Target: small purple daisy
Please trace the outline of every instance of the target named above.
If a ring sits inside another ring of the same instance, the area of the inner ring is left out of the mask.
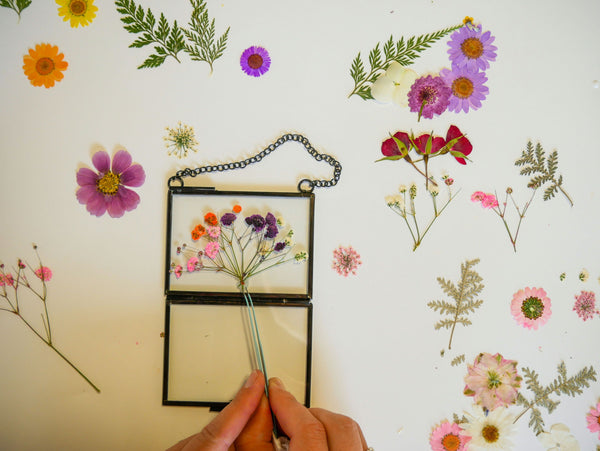
[[[243,71],[247,74],[255,77],[259,77],[268,71],[271,64],[271,60],[268,51],[262,47],[256,46],[251,46],[242,53],[240,60],[240,64]]]
[[[497,47],[491,44],[496,40],[489,31],[482,33],[481,24],[477,27],[463,27],[453,33],[448,44],[450,48],[448,52],[453,68],[466,68],[471,71],[484,70],[490,67],[489,61],[495,61]]]
[[[443,113],[448,106],[450,96],[452,92],[441,77],[428,75],[429,76],[418,78],[412,86],[408,95],[410,111],[419,113],[419,119],[421,116],[430,119],[435,115],[439,115]]]
[[[466,113],[471,109],[475,110],[481,107],[481,103],[486,97],[489,92],[489,88],[483,84],[488,80],[484,72],[473,72],[465,68],[442,69],[440,73],[446,84],[450,87],[451,93],[448,110],[458,113],[462,110]]]

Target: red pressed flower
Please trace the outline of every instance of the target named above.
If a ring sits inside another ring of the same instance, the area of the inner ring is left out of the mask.
[[[468,139],[464,135],[457,126],[451,125],[447,131],[446,140],[447,143],[451,143],[451,141],[456,140],[453,146],[448,150],[452,153],[457,151],[466,156],[468,156],[472,151],[472,145]],[[466,163],[465,159],[459,156],[453,155],[460,164],[465,165]]]
[[[393,138],[389,138],[382,142],[381,150],[383,155],[387,156],[402,155],[398,145]],[[404,132],[396,132],[393,136],[405,145],[407,151],[410,149],[411,145],[410,139],[408,134]]]
[[[414,140],[417,152],[428,155],[432,155],[438,153],[446,144],[445,140],[441,137],[433,137],[433,135],[427,134],[423,134]],[[428,145],[429,141],[431,146],[428,150]]]
[[[214,213],[210,212],[204,216],[204,218],[205,222],[210,225],[213,226],[217,225],[218,224],[218,220],[216,215]]]

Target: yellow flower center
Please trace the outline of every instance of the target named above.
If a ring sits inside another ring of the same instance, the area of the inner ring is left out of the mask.
[[[481,434],[486,441],[486,442],[491,443],[498,441],[499,437],[499,432],[497,427],[493,425],[486,425],[482,430]]]
[[[100,192],[106,195],[114,195],[118,190],[120,182],[120,176],[109,171],[97,182],[97,187]]]
[[[260,68],[263,64],[263,58],[258,54],[252,54],[248,59],[248,64],[252,69],[256,69]]]
[[[488,371],[488,388],[490,389],[494,389],[499,387],[502,383],[499,376],[496,372],[492,371]]]
[[[522,303],[521,310],[525,317],[529,319],[535,320],[539,318],[543,315],[544,309],[544,303],[538,298],[533,296],[528,298]]]
[[[482,42],[478,38],[474,37],[471,37],[464,40],[461,45],[461,49],[463,54],[467,57],[471,59],[476,59],[483,55],[484,49]]]
[[[453,81],[452,85],[452,89],[453,93],[456,97],[465,99],[470,97],[474,91],[474,87],[473,82],[469,79],[465,77],[459,77]]]
[[[85,14],[87,10],[87,5],[85,1],[79,0],[74,0],[69,3],[69,8],[70,12],[74,15],[81,16]]]
[[[49,74],[54,71],[55,67],[54,61],[51,58],[47,57],[43,57],[38,59],[36,63],[35,68],[39,75],[40,75],[44,76]]]
[[[459,449],[460,445],[460,439],[457,435],[453,434],[448,434],[443,437],[443,438],[441,442],[442,446],[443,446],[445,451],[456,451]]]

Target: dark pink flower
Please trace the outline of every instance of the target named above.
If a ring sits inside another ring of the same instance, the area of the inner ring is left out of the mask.
[[[44,281],[50,281],[52,277],[53,274],[50,268],[43,266],[35,270],[35,275],[39,278]]]
[[[442,137],[433,137],[433,135],[427,134],[423,134],[415,139],[414,142],[417,152],[423,154],[432,155],[438,153],[445,146],[446,142]],[[431,137],[430,149],[427,149],[428,143]]]
[[[482,206],[485,208],[494,208],[499,206],[496,196],[492,194],[486,194],[484,198],[482,200]]]
[[[5,286],[3,285],[10,286],[14,286],[14,280],[12,274],[8,273],[9,274],[4,274],[0,273],[0,286]]]
[[[112,167],[110,157],[106,151],[97,151],[92,158],[92,162],[98,173],[88,168],[81,168],[77,173],[77,182],[80,186],[76,194],[78,201],[82,204],[86,204],[87,211],[91,214],[100,217],[106,212],[112,217],[121,217],[126,211],[130,211],[136,208],[140,201],[139,195],[125,186],[138,187],[145,182],[145,173],[141,165],[132,163],[131,155],[125,150],[120,150],[113,156]]]
[[[386,156],[402,155],[397,143],[392,137],[383,141],[381,148],[382,154]],[[408,133],[398,131],[393,136],[400,141],[406,146],[407,151],[410,149],[411,145],[410,139]]]
[[[412,86],[408,94],[410,111],[417,112],[423,117],[430,119],[435,115],[440,115],[446,110],[449,104],[452,91],[446,84],[441,77],[428,75],[424,77],[418,78]]]
[[[453,140],[457,139],[453,146],[448,150],[451,152],[456,151],[461,153],[467,157],[472,151],[472,146],[470,142],[464,135],[457,126],[451,125],[447,132],[446,138],[446,142],[449,143]],[[456,160],[461,164],[465,165],[466,163],[465,159],[457,155],[453,154]]]

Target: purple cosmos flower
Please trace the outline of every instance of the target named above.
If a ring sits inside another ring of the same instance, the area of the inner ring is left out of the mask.
[[[417,79],[411,88],[409,95],[409,106],[411,111],[420,113],[420,116],[431,119],[434,114],[439,115],[443,113],[448,106],[450,96],[452,92],[441,77],[428,75],[428,76]]]
[[[286,243],[284,242],[279,242],[275,244],[274,249],[275,252],[279,252],[283,250],[286,246]]]
[[[497,47],[491,44],[495,39],[489,31],[482,33],[481,24],[477,27],[463,27],[453,33],[448,44],[450,48],[448,51],[453,68],[465,68],[473,72],[480,70],[485,70],[490,67],[489,61],[495,61]]]
[[[92,158],[92,162],[98,173],[88,168],[80,168],[76,175],[77,182],[80,186],[76,194],[78,201],[82,204],[86,204],[87,211],[91,214],[99,217],[108,211],[109,215],[114,218],[121,217],[126,211],[130,211],[136,208],[140,201],[139,195],[124,186],[139,187],[145,182],[145,173],[141,165],[132,163],[132,158],[126,150],[120,150],[113,156],[112,167],[109,154],[105,151],[96,152]]]
[[[245,218],[245,222],[249,225],[253,227],[254,232],[259,232],[263,230],[265,228],[266,222],[264,218],[260,215],[256,214]]]
[[[481,101],[485,99],[489,91],[488,87],[483,84],[488,80],[484,72],[472,72],[465,68],[460,69],[454,68],[452,70],[446,69],[442,69],[440,74],[450,88],[451,94],[448,109],[457,113],[461,111],[468,112],[470,108],[474,110],[481,107]]]
[[[271,60],[268,51],[262,47],[256,46],[251,46],[243,52],[240,58],[240,64],[243,71],[247,74],[255,77],[259,77],[268,71],[271,64]]]
[[[236,219],[238,217],[233,213],[226,213],[221,217],[221,221],[222,225],[227,226],[231,226]]]

